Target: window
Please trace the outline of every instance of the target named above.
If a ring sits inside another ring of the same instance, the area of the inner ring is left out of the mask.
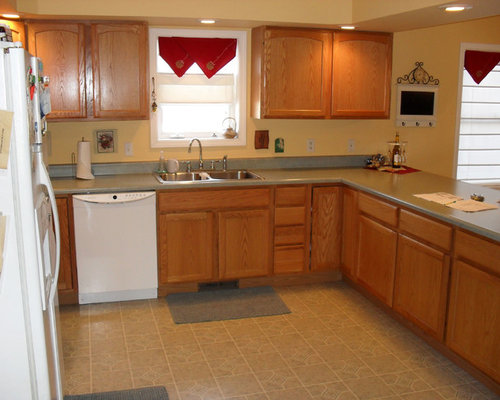
[[[150,72],[155,84],[156,103],[158,107],[156,112],[151,112],[151,147],[185,147],[193,137],[200,138],[204,146],[230,146],[246,144],[246,45],[247,35],[245,31],[220,31],[208,30],[164,29],[150,29]],[[198,37],[237,38],[236,57],[209,79],[203,73],[197,64],[193,64],[180,79],[159,54],[158,37]],[[235,128],[238,134],[234,139],[225,138],[223,134],[227,127]]]
[[[469,73],[463,67],[463,62],[465,50],[476,50],[492,52],[500,52],[500,45],[482,45],[462,44],[462,74],[460,81],[461,93],[459,100],[458,143],[457,147],[456,178],[470,183],[500,185],[500,63],[478,84],[472,79]]]

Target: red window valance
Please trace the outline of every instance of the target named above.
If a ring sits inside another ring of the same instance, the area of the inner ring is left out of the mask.
[[[175,37],[159,37],[159,54],[169,65],[173,70],[177,76],[182,77],[195,61],[209,79],[236,56],[236,51],[237,39],[225,38],[197,38]]]
[[[488,74],[500,61],[500,53],[468,50],[466,50],[465,55],[464,66],[471,76],[474,81],[478,84],[485,78]]]

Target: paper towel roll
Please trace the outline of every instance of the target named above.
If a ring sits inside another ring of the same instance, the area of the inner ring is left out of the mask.
[[[94,176],[91,171],[91,142],[83,140],[83,137],[82,141],[78,142],[77,147],[77,164],[76,177],[80,179],[94,179]]]

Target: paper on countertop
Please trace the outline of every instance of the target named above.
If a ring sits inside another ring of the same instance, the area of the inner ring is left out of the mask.
[[[456,202],[460,200],[463,200],[463,198],[455,195],[444,192],[435,192],[437,193],[419,194],[414,194],[415,197],[421,198],[430,201],[445,205]]]
[[[463,200],[452,203],[447,205],[448,207],[467,212],[475,212],[495,209],[499,208],[495,205],[474,200],[470,199],[471,200]]]
[[[0,169],[7,169],[9,153],[10,149],[10,142],[12,126],[13,113],[5,110],[0,110]]]

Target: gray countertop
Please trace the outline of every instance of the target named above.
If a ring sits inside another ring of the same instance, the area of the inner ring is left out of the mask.
[[[161,184],[152,174],[126,174],[97,176],[94,180],[83,180],[67,178],[53,178],[52,183],[56,194],[96,193],[126,191],[138,191],[186,188],[271,185],[309,183],[342,183],[383,197],[394,202],[424,213],[500,242],[500,209],[469,213],[457,210],[418,198],[412,195],[422,193],[446,192],[468,199],[472,193],[481,193],[485,198],[485,202],[499,206],[500,191],[469,184],[448,178],[424,172],[418,172],[406,174],[393,174],[358,168],[317,168],[315,169],[285,169],[251,170],[261,176],[263,180],[228,181],[222,182],[204,181]]]

